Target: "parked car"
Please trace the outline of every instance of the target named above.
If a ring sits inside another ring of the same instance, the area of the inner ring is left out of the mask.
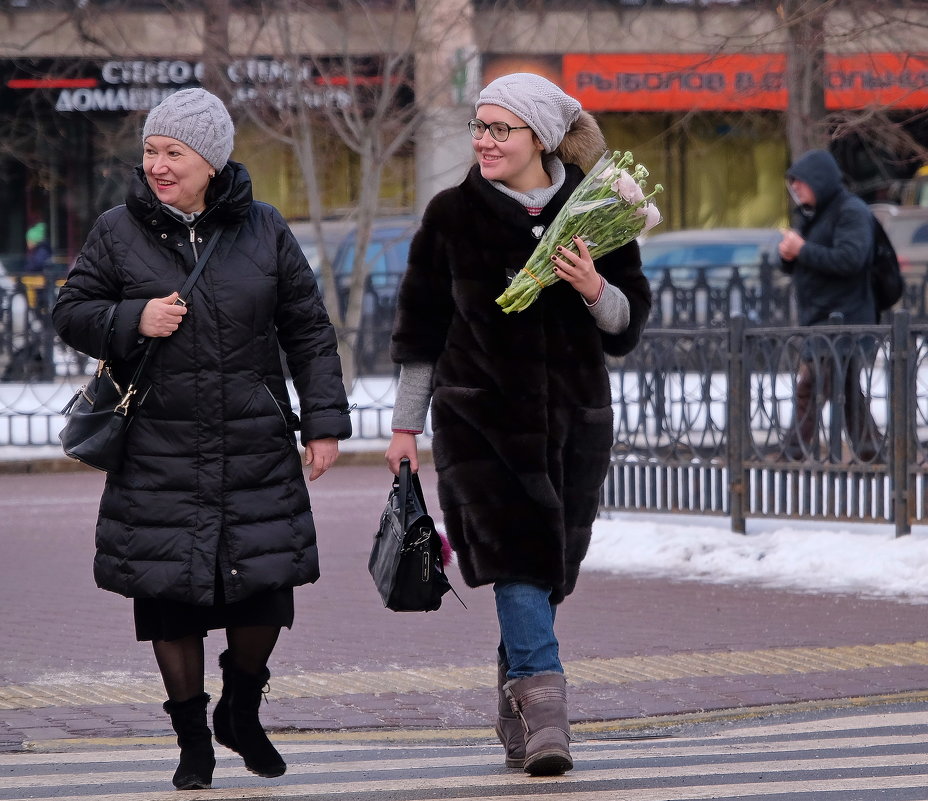
[[[392,216],[375,218],[365,254],[368,272],[362,303],[362,314],[359,334],[358,355],[361,368],[368,370],[390,367],[387,350],[400,281],[406,269],[410,244],[418,222],[413,216]],[[344,314],[347,308],[351,280],[357,247],[357,229],[355,223],[343,221],[326,221],[324,225],[325,233],[331,240],[326,240],[335,277],[340,314]],[[308,223],[290,223],[291,227],[312,266],[318,247],[313,226]],[[317,270],[317,279],[322,281],[321,271]]]
[[[693,286],[701,273],[711,286],[727,286],[736,272],[745,284],[759,283],[763,263],[771,266],[771,278],[778,273],[779,258],[776,250],[782,234],[775,228],[723,228],[719,229],[690,229],[660,233],[649,236],[640,243],[643,270],[655,289],[667,275],[675,287]]]
[[[410,243],[417,224],[416,219],[410,216],[380,217],[374,220],[365,258],[369,265],[367,292],[376,296],[379,302],[393,302],[400,278],[405,271]],[[323,234],[335,276],[343,311],[347,300],[355,257],[357,227],[354,222],[342,220],[323,221]],[[319,264],[319,248],[314,225],[309,222],[291,222],[290,226],[312,267]],[[317,279],[322,280],[321,270],[316,269]]]
[[[416,221],[410,217],[380,218],[374,222],[364,259],[368,265],[368,280],[365,294],[371,296],[371,302],[380,308],[389,307],[392,315],[400,280],[406,269],[412,236],[416,228]],[[335,255],[333,266],[341,302],[346,303],[350,286],[352,270],[356,257],[357,242],[356,230],[352,229],[343,239]]]
[[[897,253],[901,269],[905,272],[928,272],[928,206],[899,206],[887,203],[875,203],[869,207],[882,224]]]
[[[320,241],[317,235],[315,222],[302,221],[289,221],[288,224],[295,236],[303,252],[314,272],[321,291],[323,286],[323,272],[321,268]],[[336,218],[336,220],[322,220],[322,237],[328,257],[333,260],[338,247],[347,234],[353,229],[354,223]]]

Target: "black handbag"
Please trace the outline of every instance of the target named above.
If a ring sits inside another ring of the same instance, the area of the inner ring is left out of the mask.
[[[128,387],[124,391],[114,378],[105,353],[100,358],[93,378],[78,390],[61,412],[67,419],[59,435],[65,455],[94,468],[108,472],[117,471],[122,465],[125,437],[132,420],[132,402],[137,390],[137,386],[149,358],[151,347],[150,341]],[[108,312],[105,327],[107,342],[116,307],[115,303]]]
[[[141,380],[158,340],[150,338],[127,387],[122,389],[114,378],[107,356],[112,325],[117,303],[109,309],[104,326],[104,347],[95,373],[89,382],[78,390],[61,412],[67,418],[59,436],[65,454],[93,468],[108,472],[119,471],[124,457],[126,435],[130,427],[136,407],[134,401]],[[174,303],[183,304],[217,243],[222,229],[217,229],[207,244]]]
[[[435,611],[441,606],[443,595],[450,590],[458,597],[444,572],[441,553],[442,543],[432,518],[428,515],[418,475],[411,472],[409,459],[402,459],[399,474],[395,477],[374,540],[368,567],[385,607],[394,611]]]

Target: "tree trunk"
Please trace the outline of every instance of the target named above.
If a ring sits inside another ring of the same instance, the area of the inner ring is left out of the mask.
[[[344,383],[350,392],[360,371],[359,359],[364,342],[363,337],[371,333],[362,331],[365,320],[364,302],[366,297],[371,265],[367,261],[367,253],[373,225],[378,209],[383,163],[376,155],[375,131],[368,130],[365,135],[360,154],[359,172],[362,177],[356,211],[355,247],[347,306],[339,341],[347,347],[340,349]]]
[[[786,66],[786,86],[788,94],[788,104],[786,118],[787,135],[792,159],[813,148],[827,148],[830,137],[825,121],[826,114],[824,85],[825,59],[825,31],[824,26],[827,0],[783,0],[782,11],[787,33]]]
[[[204,0],[203,8],[204,12],[203,52],[204,74],[202,83],[205,87],[225,100],[228,99],[225,80],[224,69],[228,60],[229,48],[228,24],[230,8],[229,0]]]

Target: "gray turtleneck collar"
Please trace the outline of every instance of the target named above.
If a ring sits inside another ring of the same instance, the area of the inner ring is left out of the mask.
[[[514,191],[498,181],[488,181],[491,185],[499,191],[515,200],[525,207],[542,208],[552,199],[562,186],[567,175],[563,164],[555,155],[543,156],[543,165],[552,182],[550,186],[530,190],[525,193]]]
[[[189,226],[193,225],[202,212],[190,213],[183,212],[179,209],[168,204],[163,204],[165,208],[169,210],[176,217]]]

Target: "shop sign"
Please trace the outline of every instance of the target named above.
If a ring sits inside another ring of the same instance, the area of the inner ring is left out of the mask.
[[[150,60],[111,60],[98,67],[88,62],[13,62],[14,74],[6,82],[6,89],[53,92],[54,110],[61,112],[125,112],[150,110],[173,92],[201,84],[205,64],[195,61],[154,59]],[[264,102],[278,108],[293,107],[300,101],[310,108],[351,106],[357,100],[351,89],[382,84],[378,59],[357,59],[350,79],[342,73],[322,76],[308,63],[292,66],[286,62],[270,58],[240,59],[226,66],[226,75],[232,87],[230,104]]]
[[[55,110],[61,112],[121,112],[149,110],[174,91],[185,86],[198,85],[204,72],[202,63],[183,60],[156,59],[152,60],[114,60],[105,62],[99,66],[89,62],[69,60],[47,60],[35,62],[13,61],[14,75],[6,81],[6,88],[12,90],[30,90],[51,93]]]
[[[665,53],[632,54],[570,54],[563,56],[563,87],[590,111],[786,110],[787,105],[786,58],[782,53],[721,55]],[[827,109],[860,108],[873,105],[903,109],[928,107],[928,54],[918,55],[899,53],[860,53],[856,54],[827,54],[825,62],[825,99]]]

